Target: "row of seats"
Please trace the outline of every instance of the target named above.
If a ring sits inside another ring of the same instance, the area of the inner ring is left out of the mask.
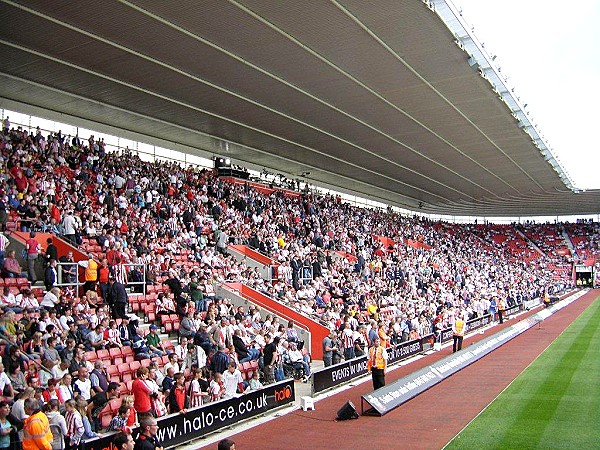
[[[92,350],[85,353],[85,357],[87,361],[93,362],[100,360],[108,364],[117,365],[123,363],[128,363],[135,360],[135,355],[132,348],[129,346],[122,346],[124,347],[106,349]],[[174,350],[174,345],[172,341],[166,339],[161,341],[164,349],[172,351]],[[165,359],[163,366],[168,361]]]
[[[8,277],[4,278],[0,278],[0,286],[11,286],[11,287],[15,286],[21,288],[26,287],[30,287],[30,283],[28,279],[23,277],[16,277],[14,278]]]

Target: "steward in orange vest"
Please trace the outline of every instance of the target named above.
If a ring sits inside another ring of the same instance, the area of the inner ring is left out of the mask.
[[[385,374],[387,367],[387,361],[388,357],[386,349],[382,344],[379,335],[374,340],[374,345],[369,350],[369,358],[367,362],[367,369],[372,375],[373,385],[374,391],[384,386],[385,386]]]
[[[83,289],[84,293],[91,291],[96,292],[96,283],[98,279],[98,272],[99,264],[93,259],[93,255],[89,254],[88,260],[79,262],[79,265],[85,268],[85,283]]]
[[[453,352],[460,351],[462,348],[462,344],[466,329],[466,324],[463,319],[459,315],[455,320],[453,327]]]
[[[22,447],[23,450],[52,450],[52,446],[53,436],[50,430],[50,426],[47,416],[38,409],[37,400],[30,398],[25,400],[24,407],[24,412],[30,416],[24,420]]]

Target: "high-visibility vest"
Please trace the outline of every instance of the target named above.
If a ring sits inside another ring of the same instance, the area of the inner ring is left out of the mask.
[[[465,330],[465,322],[461,319],[456,319],[454,326],[454,335],[459,336],[464,336]]]
[[[385,347],[379,346],[377,347],[371,347],[369,351],[369,359],[367,363],[367,367],[369,371],[373,367],[380,369],[386,369],[386,361],[383,356],[383,352],[385,351]]]
[[[39,412],[25,419],[23,431],[22,450],[38,450],[42,449],[47,450],[51,450],[52,446],[53,436],[50,430],[50,427],[48,419],[44,413]]]
[[[91,259],[89,260],[88,261],[88,266],[85,270],[85,280],[88,281],[96,281],[97,279],[98,272],[97,271],[98,267],[98,263],[92,259]]]

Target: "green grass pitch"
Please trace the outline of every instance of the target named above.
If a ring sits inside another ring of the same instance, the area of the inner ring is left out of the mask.
[[[447,445],[447,449],[600,449],[600,299],[596,301],[585,311],[496,399],[472,422]]]

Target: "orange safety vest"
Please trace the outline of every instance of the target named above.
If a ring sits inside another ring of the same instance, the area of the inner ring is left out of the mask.
[[[88,281],[96,281],[97,279],[98,273],[97,268],[98,270],[98,263],[92,259],[91,259],[89,260],[88,261],[88,266],[85,270],[85,280]]]
[[[53,436],[50,430],[50,425],[47,417],[43,412],[39,412],[25,419],[23,431],[22,450],[51,450],[52,446]]]
[[[464,336],[465,330],[465,323],[462,319],[458,319],[455,321],[454,328],[455,330],[454,335],[459,336]]]
[[[367,368],[369,371],[373,367],[380,369],[386,369],[387,362],[383,355],[385,348],[381,346],[378,347],[371,347],[369,350],[369,358],[367,364]]]

